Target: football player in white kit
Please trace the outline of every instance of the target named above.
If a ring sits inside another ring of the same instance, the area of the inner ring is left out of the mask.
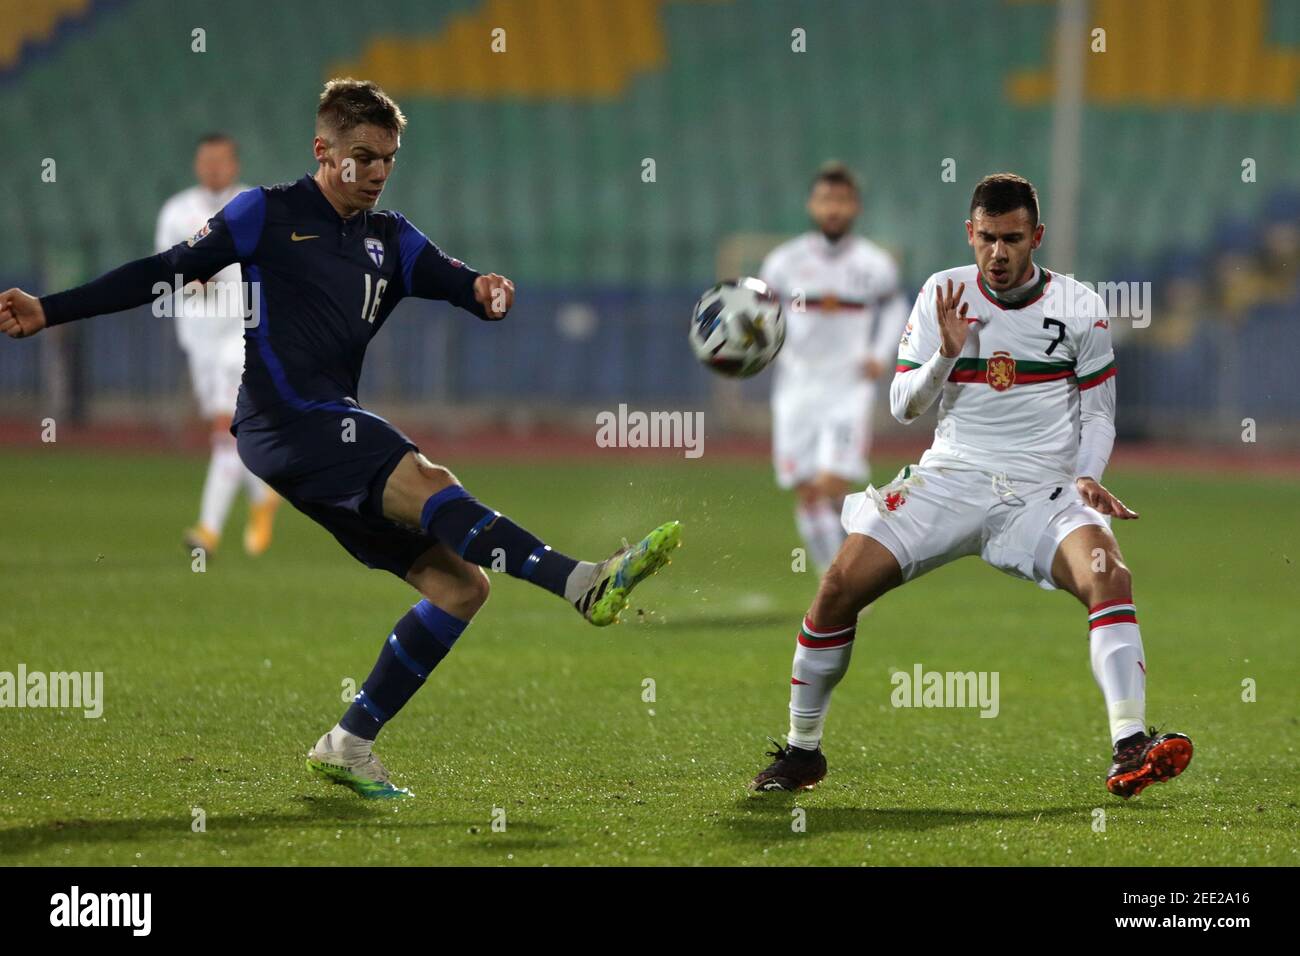
[[[772,396],[774,465],[779,486],[796,492],[796,525],[816,569],[824,572],[840,549],[845,533],[839,516],[845,495],[867,480],[872,410],[878,379],[892,368],[907,310],[894,260],[881,247],[850,231],[862,205],[854,174],[841,163],[825,164],[815,176],[806,208],[815,228],[779,246],[764,260],[759,277],[780,295],[786,312],[786,342],[775,364]]]
[[[1020,176],[998,173],[981,181],[973,195],[966,230],[976,263],[933,274],[921,289],[903,334],[890,398],[892,413],[903,423],[911,422],[939,400],[938,422],[932,447],[887,485],[849,496],[842,512],[848,538],[825,575],[798,636],[791,684],[789,744],[772,752],[775,761],[749,784],[752,790],[795,790],[813,787],[827,772],[820,744],[831,691],[847,670],[860,611],[887,591],[961,557],[972,555],[1013,576],[1072,593],[1088,610],[1090,664],[1107,706],[1113,761],[1106,779],[1108,791],[1125,799],[1183,772],[1192,757],[1192,742],[1186,735],[1145,729],[1145,661],[1130,578],[1109,522],[1139,517],[1099,483],[1114,442],[1115,370],[1108,316],[1101,298],[1071,277],[1047,271],[1032,261],[1043,235],[1035,188]]]
[[[244,549],[251,555],[260,555],[270,546],[273,516],[280,497],[241,463],[230,428],[244,366],[243,305],[240,267],[236,263],[215,274],[203,289],[185,289],[173,302],[178,339],[187,356],[194,391],[201,415],[210,425],[211,455],[201,497],[199,522],[183,534],[187,548],[200,547],[210,553],[217,549],[228,512],[241,485],[247,491],[250,514],[244,536]],[[246,187],[238,183],[239,163],[237,142],[220,133],[204,136],[197,145],[193,168],[198,184],[171,197],[163,206],[157,222],[155,249],[161,253],[199,233],[213,216]]]

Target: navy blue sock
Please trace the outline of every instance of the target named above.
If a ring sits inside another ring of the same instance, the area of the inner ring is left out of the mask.
[[[529,581],[561,597],[565,597],[565,583],[579,562],[552,549],[507,518],[481,504],[460,485],[452,485],[430,497],[422,508],[421,525],[424,531],[438,538],[471,563],[496,570],[502,570],[514,577]]]
[[[398,621],[381,651],[373,669],[340,722],[345,731],[373,741],[385,723],[399,711],[422,685],[430,672],[445,657],[468,624],[425,600],[420,600]]]

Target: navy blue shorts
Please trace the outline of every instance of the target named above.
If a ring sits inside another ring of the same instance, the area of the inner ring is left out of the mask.
[[[389,422],[346,399],[349,409],[314,409],[284,424],[269,425],[250,417],[235,427],[239,455],[247,467],[290,503],[333,534],[345,549],[368,567],[383,569],[403,578],[417,558],[438,542],[436,538],[395,523],[382,515],[382,491],[389,476],[407,452],[418,450],[416,445]]]

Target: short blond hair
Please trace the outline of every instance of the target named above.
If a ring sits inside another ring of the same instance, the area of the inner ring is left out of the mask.
[[[317,112],[316,129],[318,134],[328,131],[337,134],[345,133],[360,125],[371,124],[391,131],[400,135],[406,127],[406,118],[397,103],[374,82],[342,77],[328,80],[320,96]]]

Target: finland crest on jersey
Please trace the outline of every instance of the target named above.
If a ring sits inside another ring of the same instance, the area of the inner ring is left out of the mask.
[[[382,268],[385,252],[383,242],[377,238],[369,237],[365,239],[365,248],[370,257],[374,262],[377,268]]]
[[[186,245],[191,248],[209,234],[211,230],[210,220],[201,227],[202,228],[186,241]]]

